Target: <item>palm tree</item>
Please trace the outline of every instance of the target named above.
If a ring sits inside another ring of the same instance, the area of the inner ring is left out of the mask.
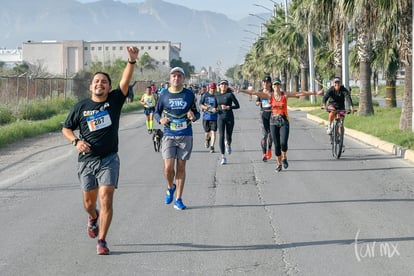
[[[138,65],[140,66],[140,70],[142,74],[144,69],[149,70],[154,70],[157,68],[152,64],[153,60],[152,57],[146,52],[145,52],[138,61]]]
[[[371,66],[373,49],[372,48],[373,34],[376,34],[377,21],[379,17],[378,10],[375,5],[375,0],[341,0],[341,3],[346,13],[354,22],[357,35],[356,47],[357,47],[359,67],[360,83],[359,116],[365,116],[374,115],[374,111],[372,99],[371,86]]]
[[[321,12],[319,14],[318,19],[321,23],[321,25],[325,25],[326,27],[321,26],[322,32],[328,32],[328,41],[331,47],[327,53],[328,55],[332,57],[334,68],[334,72],[328,75],[327,77],[330,78],[334,76],[342,76],[342,47],[344,35],[346,30],[348,30],[348,21],[345,14],[340,6],[339,0],[317,0],[316,4]]]
[[[386,30],[383,35],[383,39],[377,42],[374,47],[373,68],[377,68],[383,72],[386,82],[385,107],[397,107],[396,98],[396,89],[397,73],[400,66],[397,44],[394,38],[396,33],[386,28],[382,30]],[[386,21],[390,22],[387,17]]]
[[[412,1],[406,0],[398,0],[393,3],[397,5],[397,18],[399,23],[400,33],[400,55],[401,61],[405,66],[405,81],[404,100],[400,120],[400,130],[412,130],[413,123],[412,120],[413,107],[412,96],[412,47],[413,43],[412,38]]]

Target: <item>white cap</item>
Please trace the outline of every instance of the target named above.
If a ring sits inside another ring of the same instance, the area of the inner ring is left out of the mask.
[[[184,75],[185,75],[184,70],[180,67],[173,67],[175,68],[171,69],[170,74],[173,74],[175,72],[179,72],[183,74]]]

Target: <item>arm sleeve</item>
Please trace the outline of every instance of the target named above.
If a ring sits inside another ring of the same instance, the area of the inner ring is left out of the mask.
[[[75,108],[72,108],[65,121],[63,124],[63,127],[66,128],[73,130],[75,130],[79,127],[78,120],[76,114],[77,113],[75,109],[77,107],[73,107]]]
[[[194,114],[196,119],[196,120],[200,119],[200,113],[197,107],[196,100],[196,98],[194,98],[194,101],[190,109]]]
[[[349,107],[353,107],[353,104],[351,96],[349,90],[346,89],[346,91],[345,98],[347,102]]]
[[[233,103],[231,107],[231,109],[239,109],[240,107],[239,103],[237,99],[233,93],[231,94],[232,96],[232,103]]]
[[[325,104],[326,104],[326,103],[330,96],[331,90],[331,88],[329,89],[328,90],[324,95],[322,99],[322,103]]]

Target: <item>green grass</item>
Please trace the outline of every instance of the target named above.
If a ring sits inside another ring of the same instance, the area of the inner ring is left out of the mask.
[[[399,128],[399,123],[401,112],[401,108],[392,108],[374,107],[374,116],[358,116],[357,113],[346,115],[345,126],[352,129],[366,133],[379,138],[380,139],[400,146],[404,148],[414,150],[414,132],[410,131],[401,131]],[[316,108],[308,112],[311,114],[327,120],[327,112],[318,108]]]
[[[64,122],[71,108],[75,102],[72,98],[64,102],[60,102],[60,100],[54,104],[42,102],[34,102],[24,106],[18,115],[12,115],[10,111],[6,108],[0,109],[0,119],[4,116],[6,123],[0,126],[0,148],[12,143],[28,138],[37,136],[44,133],[60,131],[61,129],[61,123]],[[122,111],[125,113],[141,109],[143,108],[138,99],[133,102],[124,104]],[[61,110],[59,114],[57,114],[57,109]],[[13,119],[9,119],[9,117],[13,117]],[[23,118],[30,118],[28,119],[21,119]]]
[[[67,114],[59,114],[45,120],[31,121],[22,120],[11,123],[0,127],[0,147],[3,147],[8,144],[27,138],[33,137],[42,134],[50,132],[54,132],[61,129],[61,122],[66,118]]]

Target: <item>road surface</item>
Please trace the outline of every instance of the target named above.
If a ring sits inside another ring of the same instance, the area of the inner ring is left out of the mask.
[[[161,155],[154,152],[150,136],[146,132],[143,112],[137,112],[123,116],[121,121],[120,140],[121,174],[119,188],[115,193],[114,218],[107,239],[111,256],[96,256],[96,241],[89,238],[86,232],[87,217],[82,207],[81,193],[76,174],[76,151],[58,132],[17,143],[0,151],[0,275],[376,275],[411,275],[414,270],[414,172],[412,163],[346,136],[345,140],[346,150],[340,160],[332,159],[328,137],[323,126],[306,119],[305,111],[290,111],[291,127],[288,156],[289,168],[276,174],[274,160],[265,163],[261,161],[258,109],[245,95],[237,94],[242,108],[235,111],[236,121],[231,154],[226,165],[220,165],[219,153],[210,153],[205,149],[201,121],[194,124],[194,151],[187,165],[187,178],[183,198],[188,209],[179,211],[164,203],[165,184]]]

